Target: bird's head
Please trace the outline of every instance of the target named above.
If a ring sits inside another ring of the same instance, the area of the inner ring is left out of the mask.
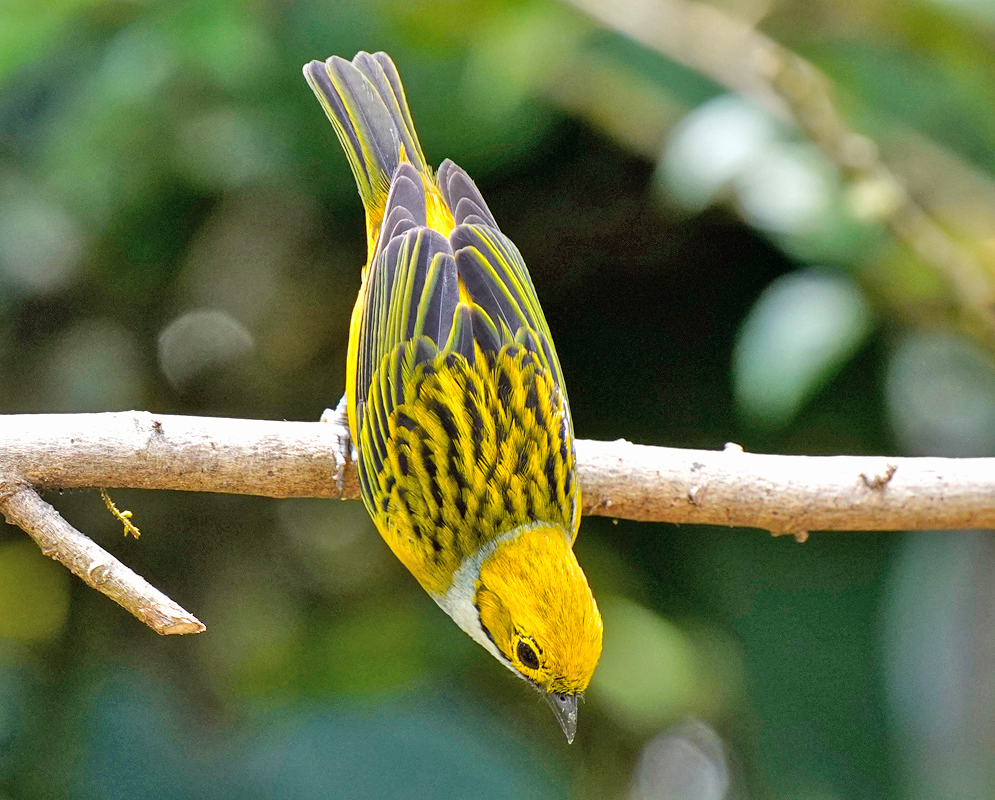
[[[499,546],[481,565],[474,601],[482,628],[507,667],[538,689],[550,704],[569,741],[573,740],[576,728],[578,696],[587,688],[601,653],[602,641],[602,620],[585,576],[576,559],[565,531],[557,526],[540,526],[525,531],[517,537]]]

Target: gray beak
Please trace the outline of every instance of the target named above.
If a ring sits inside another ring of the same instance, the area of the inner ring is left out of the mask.
[[[569,744],[574,740],[577,726],[577,695],[570,695],[551,692],[544,695],[563,731]]]

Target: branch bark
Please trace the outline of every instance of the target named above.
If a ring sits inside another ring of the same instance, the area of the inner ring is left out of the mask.
[[[97,414],[0,416],[0,508],[9,522],[25,529],[46,553],[161,633],[200,632],[205,626],[63,520],[35,491],[63,489],[130,488],[230,493],[280,498],[296,497],[359,498],[355,467],[347,464],[341,492],[335,483],[334,426],[328,424],[173,416],[139,412]],[[995,459],[898,458],[870,456],[817,457],[749,454],[733,444],[720,451],[689,450],[579,439],[577,453],[585,514],[640,520],[750,527],[804,539],[811,530],[949,529],[995,527]]]

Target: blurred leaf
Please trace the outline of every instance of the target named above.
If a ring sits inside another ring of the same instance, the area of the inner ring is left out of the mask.
[[[446,0],[379,0],[376,4],[381,12],[390,16],[411,40],[436,55],[463,49],[481,35],[481,28],[488,28],[495,17],[499,17],[504,11],[525,5],[519,0]]]
[[[668,196],[689,212],[700,213],[714,204],[729,203],[749,225],[768,234],[775,243],[796,260],[849,264],[881,235],[871,219],[861,218],[853,195],[844,191],[838,168],[827,156],[783,122],[739,95],[723,94],[696,107],[675,126],[657,166],[656,180]],[[856,200],[866,199],[867,192]]]
[[[590,28],[584,19],[559,4],[534,2],[511,7],[503,13],[494,15],[471,51],[463,89],[474,100],[470,110],[483,124],[505,128],[508,115],[513,114],[526,99],[537,94],[537,89],[564,69],[565,62],[576,56],[577,49]]]
[[[832,164],[810,144],[784,144],[769,147],[737,178],[736,191],[740,206],[747,221],[756,227],[770,232],[789,235],[804,235],[828,226],[839,186],[838,176]]]
[[[672,95],[673,102],[688,107],[697,107],[722,94],[722,88],[710,78],[642,45],[629,37],[609,30],[597,29],[586,39],[584,60],[590,55],[596,58],[605,57],[616,62],[621,68],[637,72],[644,78],[656,82]]]
[[[772,283],[759,298],[742,324],[733,357],[733,379],[735,396],[741,412],[754,423],[768,427],[781,427],[790,422],[805,401],[818,391],[857,350],[872,330],[872,318],[870,308],[859,287],[848,277],[813,270],[786,275]]]
[[[623,726],[643,733],[652,731],[668,721],[694,710],[716,711],[715,673],[704,667],[704,654],[698,650],[694,639],[675,625],[647,609],[617,595],[610,595],[599,600],[606,631],[603,653],[591,687],[591,697]]]
[[[43,57],[56,40],[61,28],[71,21],[81,9],[103,5],[102,0],[47,0],[43,4],[29,0],[5,0],[2,10],[2,23],[0,27],[0,81],[25,64]]]
[[[267,23],[267,5],[257,0],[199,0],[195,2],[170,3],[155,8],[151,17],[164,32],[173,51],[179,55],[186,67],[205,79],[230,91],[250,87],[271,74],[276,62],[276,52],[270,39],[271,28]]]
[[[147,18],[141,18],[131,24],[124,26],[106,45],[101,62],[94,74],[94,83],[107,99],[145,103],[154,103],[170,79],[174,78],[179,66],[177,56],[168,37],[161,27]]]
[[[861,99],[869,116],[881,118],[882,114],[892,116],[962,153],[976,163],[990,168],[995,165],[992,155],[995,129],[995,117],[988,102],[981,103],[955,75],[946,74],[937,58],[881,41],[850,39],[834,43],[820,63],[841,85]]]

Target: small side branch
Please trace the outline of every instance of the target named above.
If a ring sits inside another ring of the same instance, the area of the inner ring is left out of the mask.
[[[58,561],[89,585],[106,595],[160,634],[198,633],[207,629],[200,621],[68,523],[28,485],[7,481],[0,493],[0,509],[8,523],[19,526],[33,538],[44,554]]]

